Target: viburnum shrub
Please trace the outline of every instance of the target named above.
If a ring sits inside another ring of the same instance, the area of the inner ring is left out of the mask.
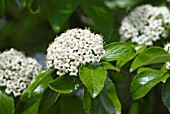
[[[92,0],[73,0],[69,1],[61,0],[45,0],[40,2],[39,0],[17,0],[13,1],[9,0],[0,0],[0,17],[2,17],[6,9],[7,13],[0,21],[0,47],[5,42],[4,38],[9,38],[13,45],[17,44],[29,49],[38,50],[38,48],[34,46],[40,44],[40,51],[45,50],[43,70],[41,65],[34,58],[28,57],[23,53],[13,48],[3,51],[0,55],[0,114],[85,114],[139,114],[153,114],[160,113],[156,110],[162,111],[162,101],[170,113],[170,45],[169,41],[170,23],[170,0],[165,1],[157,0],[153,2],[144,0],[98,0],[97,2]],[[16,4],[19,9],[24,9],[22,15],[13,15],[12,10],[16,8],[11,5]],[[49,36],[50,31],[49,24],[57,35],[52,41]],[[155,90],[162,93],[161,102],[158,102],[160,95],[154,94]],[[22,34],[26,43],[21,45],[18,39],[22,39]],[[28,11],[34,12],[34,16],[28,15]],[[34,41],[38,41],[33,47],[29,47]],[[94,29],[87,28],[83,29],[84,26],[92,27]],[[71,28],[72,26],[83,27],[81,28]],[[82,103],[78,104],[81,97]],[[77,112],[72,112],[74,107]],[[12,17],[16,17],[13,22]],[[17,26],[14,26],[15,22],[17,22]],[[70,28],[64,32],[65,28]],[[81,112],[78,108],[83,108]],[[20,21],[21,17],[25,19]],[[49,40],[50,44],[45,42]],[[26,34],[26,31],[31,34]],[[33,29],[35,25],[37,28]],[[42,42],[46,44],[41,45]],[[93,29],[96,33],[92,32]],[[18,34],[19,38],[16,37]],[[22,27],[24,28],[22,32]]]
[[[58,99],[60,93],[66,94],[73,93],[79,90],[83,91],[83,97],[82,95],[84,109],[87,114],[98,114],[98,112],[102,110],[107,114],[112,110],[115,110],[117,114],[121,113],[121,104],[117,96],[115,87],[113,82],[112,82],[108,73],[110,70],[114,70],[116,72],[122,72],[121,67],[125,65],[134,58],[134,59],[130,68],[130,72],[138,71],[132,82],[130,90],[133,99],[135,100],[140,98],[146,95],[157,83],[161,82],[165,82],[168,77],[167,74],[168,72],[166,68],[164,63],[170,61],[170,56],[166,49],[159,47],[152,47],[148,48],[144,45],[129,44],[120,42],[116,42],[103,46],[103,38],[101,35],[92,33],[89,29],[82,29],[76,28],[68,30],[55,38],[53,42],[49,44],[47,51],[46,60],[46,64],[47,70],[42,72],[38,77],[39,80],[35,80],[31,86],[30,85],[28,96],[32,96],[35,89],[44,83],[49,83],[48,88],[48,93],[45,93],[46,96],[42,96],[38,112],[46,111],[48,108],[43,107],[41,103],[45,100],[47,96],[51,94],[55,94],[52,98],[53,100]],[[160,70],[152,68],[146,68],[142,66],[144,66],[157,63],[164,64]],[[92,108],[96,106],[96,102],[100,102],[99,105],[102,109],[98,108]],[[111,109],[105,110],[106,101],[110,108]],[[51,106],[54,102],[48,104]],[[116,62],[113,65],[112,61]],[[160,77],[165,77],[163,79]],[[147,77],[151,77],[148,79]],[[44,110],[41,109],[44,108]]]
[[[50,43],[47,49],[46,62],[46,66],[47,70],[45,70],[40,73],[41,67],[34,59],[26,57],[22,53],[12,49],[8,51],[3,52],[0,56],[0,67],[1,79],[0,84],[4,89],[5,94],[13,94],[15,98],[17,96],[21,96],[19,101],[16,105],[15,113],[19,114],[24,112],[33,111],[36,113],[42,114],[49,110],[49,109],[57,100],[61,93],[62,94],[76,93],[82,91],[83,96],[79,96],[82,98],[84,109],[87,114],[97,114],[101,111],[110,114],[110,111],[116,110],[114,114],[121,114],[121,104],[118,98],[115,86],[113,82],[111,81],[109,73],[110,71],[119,72],[119,73],[124,72],[120,69],[134,59],[129,69],[130,72],[134,72],[136,75],[133,79],[131,84],[130,91],[133,99],[135,100],[140,98],[146,95],[157,83],[161,82],[165,83],[168,77],[168,73],[169,65],[170,58],[169,51],[169,44],[166,45],[164,49],[160,47],[152,47],[148,48],[144,45],[128,44],[129,43],[117,42],[111,43],[104,46],[103,39],[101,35],[93,33],[88,29],[84,29],[74,28],[67,31],[56,37],[52,43]],[[160,70],[158,69],[143,67],[144,66],[157,63],[162,64]],[[163,98],[165,105],[167,105],[166,98]],[[95,107],[97,101],[100,108]],[[35,108],[32,108],[30,104],[35,105]],[[106,110],[107,106],[110,106],[109,110]],[[164,89],[163,93],[167,91]],[[8,98],[4,93],[3,95]],[[44,102],[46,103],[44,106]]]
[[[97,101],[100,100],[99,96],[104,98],[101,102],[110,102],[109,104],[112,108],[116,107],[118,109],[116,110],[119,114],[121,112],[120,103],[118,99],[114,85],[107,75],[107,70],[113,70],[117,71],[120,69],[108,62],[111,61],[119,61],[124,64],[130,60],[135,56],[136,51],[131,45],[124,43],[119,43],[117,42],[109,44],[104,47],[103,44],[103,38],[101,35],[92,33],[89,29],[82,29],[77,28],[68,30],[55,38],[53,43],[52,41],[49,46],[47,50],[46,60],[46,64],[47,70],[39,75],[38,77],[41,76],[40,80],[36,80],[30,87],[30,91],[29,95],[31,96],[34,89],[45,82],[46,82],[47,78],[53,77],[52,81],[48,82],[49,84],[49,88],[59,94],[55,94],[57,99],[60,92],[66,94],[74,92],[79,89],[84,91],[83,104],[84,102],[84,108],[93,107],[94,103],[88,105],[87,103],[93,99]],[[116,98],[112,100],[112,94]],[[88,113],[89,110],[84,110]],[[117,104],[112,103],[111,102],[116,102]],[[106,96],[109,95],[111,96]],[[98,110],[93,110],[96,111]]]

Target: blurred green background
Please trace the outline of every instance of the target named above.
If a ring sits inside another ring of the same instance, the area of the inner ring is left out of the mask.
[[[45,55],[48,44],[53,41],[55,37],[68,29],[77,27],[80,28],[89,28],[96,33],[99,33],[104,36],[105,44],[117,41],[119,41],[119,36],[118,32],[121,22],[122,18],[128,14],[132,10],[137,6],[144,4],[150,4],[158,6],[162,5],[166,5],[170,8],[170,4],[165,1],[167,0],[0,0],[0,4],[1,8],[4,8],[4,12],[0,12],[1,17],[0,22],[0,52],[1,52],[12,47],[23,51],[29,56],[36,57],[44,66]],[[143,98],[136,101],[132,101],[130,95],[130,90],[129,90],[131,81],[134,75],[126,72],[118,73],[113,71],[109,71],[108,73],[116,85],[119,98],[121,102],[122,106],[122,114],[169,114],[168,110],[164,106],[161,99],[161,84],[157,85],[152,91]],[[70,95],[62,95],[59,100],[52,108],[56,108],[56,112],[49,112],[52,114],[82,114],[84,113],[81,100],[82,92],[80,90]],[[127,67],[121,70],[127,71]]]

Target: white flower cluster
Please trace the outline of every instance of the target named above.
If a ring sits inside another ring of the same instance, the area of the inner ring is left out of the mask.
[[[23,91],[30,83],[33,78],[35,78],[36,75],[40,73],[41,69],[41,65],[34,59],[29,57],[27,57],[22,53],[12,48],[8,51],[4,51],[4,52],[0,54],[0,86],[4,86],[5,88],[5,92],[8,94],[12,94],[15,96],[13,97],[20,96]]]
[[[145,44],[146,46],[150,46],[154,44],[152,43],[162,38],[166,38],[168,34],[166,30],[165,25],[170,25],[170,12],[167,7],[164,6],[160,7],[156,7],[149,5],[143,5],[134,9],[128,16],[123,19],[122,24],[120,28],[119,32],[121,36],[121,41],[128,41],[126,40],[131,39],[132,42],[139,44]]]
[[[104,56],[105,52],[105,51],[103,48],[103,39],[99,34],[95,34],[91,33],[91,31],[87,29],[81,30],[83,29],[72,29],[70,30],[69,30],[59,36],[55,38],[54,42],[50,44],[47,50],[47,54],[46,58],[47,60],[46,64],[47,68],[52,68],[53,66],[56,70],[57,68],[57,75],[59,75],[59,76],[65,73],[69,73],[70,76],[75,75],[75,77],[78,73],[78,67],[82,64],[91,63],[95,63],[99,62],[102,57]]]
[[[164,50],[168,52],[170,55],[170,43],[169,43],[165,45]],[[166,62],[166,69],[170,69],[170,62]]]

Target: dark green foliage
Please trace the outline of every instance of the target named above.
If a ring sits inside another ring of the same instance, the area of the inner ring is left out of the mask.
[[[79,72],[78,76],[69,76],[67,73],[61,76],[57,76],[54,68],[50,70],[46,70],[42,72],[36,77],[28,88],[23,92],[22,96],[16,98],[5,94],[4,89],[1,89],[0,94],[0,114],[86,114],[156,114],[169,114],[170,108],[170,74],[164,63],[170,61],[170,55],[163,49],[163,45],[169,41],[169,37],[166,39],[162,39],[158,42],[155,43],[157,47],[154,46],[150,47],[143,45],[134,44],[129,41],[125,43],[119,42],[119,29],[122,19],[131,12],[134,8],[143,4],[150,4],[158,6],[166,5],[170,8],[170,4],[165,0],[82,0],[0,0],[0,52],[12,47],[23,51],[27,54],[33,56],[38,52],[40,52],[45,55],[48,45],[55,37],[55,35],[59,35],[66,30],[77,27],[82,28],[90,28],[93,32],[101,34],[104,40],[104,48],[106,52],[105,56],[97,65],[96,63],[83,65],[79,66]],[[162,99],[160,96],[161,90],[162,88]],[[170,26],[166,25],[167,29]]]

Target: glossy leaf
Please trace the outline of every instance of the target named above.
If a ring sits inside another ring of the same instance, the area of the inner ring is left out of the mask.
[[[167,70],[166,65],[165,63],[161,68],[160,70],[165,73],[162,75],[162,79],[161,82],[165,83],[166,81],[170,76],[170,72]]]
[[[119,69],[126,64],[129,60],[123,60],[125,61],[121,60],[118,60],[117,63],[117,67],[118,65]],[[134,55],[131,59],[135,57]]]
[[[84,66],[81,66],[79,70],[79,74],[80,78],[83,83],[87,88],[93,98],[94,98],[100,93],[104,86],[104,82],[106,78],[106,69],[100,66],[97,66],[88,65]]]
[[[118,70],[115,66],[108,62],[101,62],[101,66],[105,67],[106,70],[113,70],[118,71]]]
[[[52,68],[52,69],[44,71],[43,71],[36,77],[40,78],[33,83],[32,84],[30,88],[29,97],[35,89],[42,83],[44,82],[42,81],[45,81],[49,76],[50,78],[51,74],[55,71],[55,68]]]
[[[0,18],[2,18],[4,14],[5,6],[4,0],[0,0]]]
[[[138,69],[137,74],[138,74],[145,71],[152,71],[159,72],[161,70],[157,70],[149,67],[142,67]]]
[[[70,76],[67,74],[60,76],[52,82],[50,83],[49,87],[53,90],[60,93],[70,93],[76,90],[77,90],[81,83],[81,82],[78,76]]]
[[[165,72],[162,76],[162,80],[161,80],[164,84],[166,81],[170,76],[170,72]]]
[[[46,114],[46,112],[49,108],[50,110],[50,108],[57,100],[60,94],[61,93],[58,93],[54,91],[49,88],[47,88],[44,93],[41,99],[38,110],[38,114]]]
[[[170,55],[165,51],[161,48],[159,47],[153,47],[149,48],[142,53],[137,56],[133,62],[130,69],[131,72],[136,69],[142,66],[153,64],[159,63],[163,63],[169,61],[170,61]]]
[[[13,97],[8,95],[4,92],[0,91],[0,114],[14,114],[15,109],[14,108],[14,101]]]
[[[146,49],[146,46],[144,45],[132,45],[132,47],[134,47],[136,51],[136,54],[140,53]]]
[[[125,43],[115,42],[117,43],[112,43],[105,46],[104,48],[106,51],[106,58],[104,58],[108,61],[119,60],[125,61],[125,60],[127,61],[133,58],[136,52],[134,48],[130,45]]]
[[[170,78],[168,78],[168,80],[166,82],[163,87],[162,94],[162,99],[164,104],[168,109],[170,113]]]
[[[162,77],[162,76],[164,73],[164,72],[152,70],[147,70],[149,71],[144,71],[140,73],[135,77],[134,78],[131,84],[130,91],[133,99],[135,100],[145,96],[155,85],[161,81]]]
[[[87,114],[91,114],[91,109],[92,105],[91,107],[92,103],[92,99],[88,90],[86,88],[84,91],[84,95],[82,101],[83,99],[83,106],[86,113]]]
[[[146,47],[145,45],[132,45],[132,48],[133,46],[136,51],[136,54],[132,54],[134,55],[129,59],[125,60],[119,60],[117,63],[117,64],[119,67],[119,68],[123,66],[129,61],[134,58],[137,54],[142,52]]]
[[[56,31],[56,33],[60,32],[61,29],[65,23],[68,19],[69,17],[75,9],[79,4],[80,0],[45,0],[45,4],[46,6],[44,7],[46,11],[50,24],[52,27],[55,33]]]
[[[39,104],[42,96],[45,90],[48,86],[49,82],[51,82],[53,80],[51,76],[50,76],[44,81],[33,91],[31,95],[29,95],[32,90],[32,89],[37,82],[41,79],[44,74],[46,74],[46,71],[43,72],[35,78],[30,86],[26,89],[24,91],[20,99],[20,101],[18,105],[17,106],[16,112],[14,113],[19,114],[37,114]]]
[[[85,13],[93,20],[94,24],[94,25],[98,31],[100,31],[105,37],[107,42],[111,41],[110,40],[113,29],[113,18],[111,10],[108,9],[104,4],[103,0],[94,0],[96,1],[90,0],[82,0],[81,5],[82,8]]]
[[[54,113],[57,114],[85,114],[83,108],[83,104],[81,99],[80,96],[72,95],[68,95],[66,96],[61,96],[60,98],[60,102],[59,106],[60,104],[60,108],[58,112],[59,113]]]
[[[86,114],[121,114],[121,105],[119,100],[117,96],[116,89],[114,85],[110,79],[106,81],[106,84],[102,91],[96,98],[92,99],[90,96],[89,92],[86,89],[85,91],[83,100],[84,106],[84,108],[86,112]]]
[[[144,71],[151,71],[158,72],[162,72],[162,77],[161,82],[165,83],[167,79],[167,77],[168,79],[170,75],[169,71],[168,73],[166,69],[161,69],[159,70],[153,69],[149,67],[142,67],[140,68],[139,68],[137,72],[138,74]]]

